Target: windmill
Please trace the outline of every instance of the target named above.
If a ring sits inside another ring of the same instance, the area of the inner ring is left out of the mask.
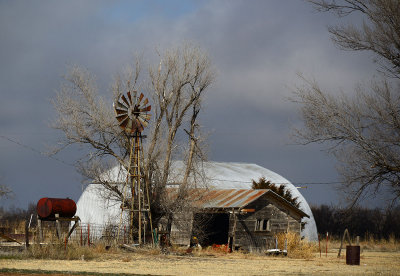
[[[122,221],[122,213],[126,207],[125,204],[125,194],[126,186],[130,185],[131,195],[130,210],[130,236],[133,237],[133,224],[136,213],[138,218],[138,243],[142,245],[142,231],[144,234],[146,230],[147,218],[149,222],[151,231],[153,231],[152,226],[149,191],[146,177],[142,174],[141,167],[143,155],[142,138],[146,138],[141,133],[148,124],[151,117],[148,113],[151,109],[148,99],[144,97],[143,92],[138,96],[137,91],[130,91],[125,94],[121,95],[114,104],[114,108],[119,125],[129,137],[130,141],[130,150],[128,170],[123,195],[124,193],[121,216]],[[119,229],[118,234],[119,237]]]

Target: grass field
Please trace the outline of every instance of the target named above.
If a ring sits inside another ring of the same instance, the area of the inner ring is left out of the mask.
[[[140,252],[132,252],[126,253],[121,251],[102,253],[97,257],[91,260],[67,260],[21,259],[3,256],[0,260],[0,275],[16,275],[40,273],[51,275],[67,274],[72,275],[102,275],[106,274],[113,275],[123,274],[144,275],[323,275],[400,275],[400,252],[388,252],[364,251],[361,255],[361,266],[350,266],[345,264],[345,251],[341,258],[337,258],[337,250],[331,250],[327,256],[317,254],[311,259],[299,259],[283,257],[272,257],[237,253],[216,255],[186,256],[168,255]]]
[[[186,248],[173,247],[163,252],[158,248],[147,247],[143,248],[135,248],[133,252],[113,246],[107,251],[104,243],[89,247],[70,244],[66,248],[63,243],[55,242],[40,246],[35,244],[20,252],[13,251],[9,252],[0,251],[0,275],[80,275],[206,275],[400,275],[400,242],[392,238],[388,240],[370,240],[360,242],[361,249],[360,266],[354,266],[346,265],[346,251],[344,247],[340,258],[337,258],[340,240],[333,240],[328,242],[328,254],[326,255],[326,242],[321,242],[321,248],[322,254],[320,255],[318,242],[300,241],[298,236],[287,234],[288,256],[268,256],[260,254],[250,254],[241,252],[227,253],[223,250],[210,247],[200,250],[196,249],[191,252],[187,252]]]

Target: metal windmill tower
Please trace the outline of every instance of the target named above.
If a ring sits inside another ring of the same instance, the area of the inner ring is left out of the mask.
[[[142,172],[141,167],[143,155],[142,139],[146,137],[141,134],[152,116],[148,112],[152,109],[147,100],[141,92],[139,97],[137,91],[132,91],[120,96],[114,104],[114,108],[119,125],[129,136],[130,144],[130,149],[129,162],[127,176],[123,194],[124,194],[121,215],[125,207],[125,191],[126,186],[130,186],[131,194],[131,201],[129,205],[130,217],[130,236],[133,237],[133,228],[135,216],[137,218],[138,224],[138,243],[142,245],[147,223],[149,222],[151,232],[153,232],[150,208],[150,201],[148,184],[145,177]]]

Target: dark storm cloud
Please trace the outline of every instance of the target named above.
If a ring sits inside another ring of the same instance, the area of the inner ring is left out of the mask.
[[[208,51],[218,71],[217,81],[210,90],[205,101],[205,112],[201,115],[205,132],[210,132],[210,159],[221,161],[232,161],[257,163],[281,174],[293,182],[337,180],[333,160],[321,152],[318,146],[304,147],[290,146],[290,126],[299,124],[295,105],[286,100],[294,86],[299,83],[296,73],[300,71],[307,76],[314,77],[325,87],[334,92],[341,88],[346,91],[351,91],[358,80],[364,80],[373,73],[374,67],[366,55],[342,52],[332,45],[325,26],[335,20],[325,14],[314,13],[309,5],[302,1],[223,1],[173,2],[167,5],[161,1],[148,2],[114,1],[1,1],[0,6],[0,89],[2,98],[0,102],[0,133],[30,146],[45,151],[45,144],[53,144],[61,134],[47,127],[54,114],[50,101],[59,85],[67,66],[75,63],[86,67],[96,75],[102,94],[107,93],[113,75],[132,60],[133,53],[153,53],[155,48],[162,49],[177,45],[186,40],[192,40]],[[43,196],[69,196],[77,200],[80,193],[79,177],[72,167],[37,154],[1,138],[0,174],[4,176],[3,181],[14,189],[18,203],[24,205]],[[315,203],[330,202],[332,195],[332,189],[323,195],[324,189],[320,187],[304,192],[307,200]],[[77,158],[77,152],[72,150],[59,156],[69,162]]]
[[[210,137],[212,158],[222,161],[230,160],[235,161],[254,162],[276,171],[294,182],[322,182],[337,181],[334,161],[323,153],[320,146],[292,146],[290,125],[299,125],[297,107],[286,99],[291,95],[293,87],[299,83],[297,73],[302,72],[307,76],[316,78],[322,86],[334,92],[341,88],[350,92],[358,80],[365,78],[374,72],[374,67],[366,55],[356,55],[343,52],[335,48],[325,27],[328,23],[334,23],[335,19],[321,14],[313,13],[309,5],[303,2],[261,1],[251,5],[244,1],[210,2],[209,4],[184,22],[186,35],[198,40],[208,48],[218,66],[219,74],[217,83],[208,96],[206,105],[207,113],[203,115],[205,125],[214,131]],[[336,192],[329,186],[314,186],[304,193],[311,202],[319,203],[336,198]]]

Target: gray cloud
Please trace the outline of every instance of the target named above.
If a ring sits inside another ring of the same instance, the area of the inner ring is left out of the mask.
[[[186,40],[193,40],[209,52],[218,71],[217,83],[213,86],[206,98],[202,121],[206,132],[210,132],[211,159],[219,161],[253,162],[274,170],[294,182],[338,180],[333,160],[322,153],[319,146],[290,146],[290,126],[299,124],[295,105],[286,100],[294,86],[301,84],[296,75],[299,71],[318,80],[322,86],[334,93],[340,89],[351,92],[358,80],[367,80],[376,70],[367,54],[357,54],[340,51],[333,46],[325,27],[328,23],[334,23],[335,19],[325,14],[314,13],[309,5],[302,1],[214,1],[186,2],[184,7],[174,2],[167,7],[161,2],[148,3],[117,1],[43,1],[39,2],[23,1],[0,1],[0,78],[0,134],[5,135],[38,149],[45,150],[45,144],[54,143],[61,134],[47,127],[54,113],[49,101],[58,87],[67,65],[76,63],[86,67],[98,77],[100,91],[106,94],[114,74],[131,61],[133,53],[154,54],[154,48],[164,49]],[[73,168],[20,147],[0,138],[0,173],[17,194],[16,201],[23,205],[36,200],[41,196],[69,196],[77,200],[80,193],[79,177]],[[314,186],[303,193],[311,203],[329,202],[338,198],[331,187]],[[78,153],[72,149],[59,157],[72,163]]]

